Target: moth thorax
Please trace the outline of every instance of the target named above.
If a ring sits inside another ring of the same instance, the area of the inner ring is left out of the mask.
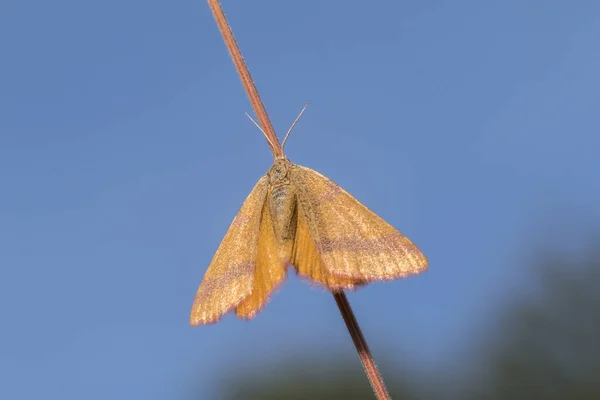
[[[276,237],[281,245],[294,239],[296,227],[296,195],[292,184],[283,184],[271,186],[269,192],[269,208]]]
[[[281,184],[285,183],[289,183],[288,171],[291,164],[286,158],[282,158],[280,159],[276,159],[267,174],[271,185],[279,186]]]

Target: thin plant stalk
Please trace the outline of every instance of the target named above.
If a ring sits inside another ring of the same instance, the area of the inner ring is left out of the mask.
[[[342,291],[334,291],[333,295],[357,350],[367,376],[370,382],[377,399],[382,400],[392,399],[389,395],[382,377],[375,363],[363,334],[348,301],[346,294]]]
[[[255,86],[240,50],[220,4],[218,0],[208,0],[208,2],[234,64],[260,124],[266,136],[270,148],[275,158],[283,157],[283,150],[271,123],[263,103]],[[367,344],[345,294],[343,291],[334,291],[333,295],[351,336],[373,390],[378,400],[389,400],[390,398],[381,375],[368,348]]]
[[[208,0],[209,5],[231,56],[236,69],[241,79],[242,83],[251,103],[262,129],[267,137],[269,146],[275,158],[282,157],[284,153],[269,118],[246,64],[222,9],[218,0]]]

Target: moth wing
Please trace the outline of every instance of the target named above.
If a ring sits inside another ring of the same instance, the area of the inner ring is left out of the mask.
[[[274,230],[274,226],[269,209],[269,202],[265,200],[262,210],[257,250],[257,255],[254,270],[252,293],[242,301],[236,308],[236,315],[241,318],[250,319],[254,317],[262,308],[266,303],[268,298],[273,291],[283,280],[286,274],[286,262],[282,261],[278,250],[278,244]]]
[[[245,298],[251,294],[256,262],[262,211],[265,201],[268,188],[268,178],[264,175],[254,187],[231,224],[216,252],[197,291],[191,311],[190,322],[192,326],[217,322],[221,316],[234,308]]]
[[[305,214],[299,209],[297,215],[297,223],[296,234],[292,249],[291,259],[290,261],[296,268],[298,274],[307,278],[330,289],[352,289],[356,286],[365,283],[360,279],[353,279],[334,275],[325,266],[318,251]]]
[[[295,165],[290,170],[290,180],[295,186],[298,202],[298,215],[302,214],[305,219],[315,247],[326,270],[335,277],[365,283],[377,280],[388,280],[417,274],[427,269],[428,265],[427,259],[417,247],[405,236],[361,203],[332,181],[315,171],[306,167]]]

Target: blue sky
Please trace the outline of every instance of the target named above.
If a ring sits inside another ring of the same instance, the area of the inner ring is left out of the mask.
[[[355,351],[330,294],[302,283],[293,274],[255,321],[247,322],[228,316],[215,326],[191,328],[188,324],[191,303],[205,269],[241,203],[272,161],[266,142],[244,114],[251,109],[205,1],[108,0],[101,2],[4,0],[0,8],[0,309],[3,322],[0,332],[0,397],[14,399],[166,399],[183,398],[190,387],[200,388],[205,398],[218,398],[216,381],[225,374],[305,353],[351,353]],[[536,283],[525,265],[532,244],[548,239],[577,246],[576,226],[600,221],[600,47],[600,3],[593,1],[429,1],[379,1],[370,3],[337,0],[296,2],[235,0],[223,5],[276,129],[281,136],[308,99],[311,104],[286,146],[289,159],[327,175],[411,238],[428,256],[431,270],[416,278],[373,285],[348,295],[374,353],[417,372],[451,365],[477,351],[473,344],[506,301]]]

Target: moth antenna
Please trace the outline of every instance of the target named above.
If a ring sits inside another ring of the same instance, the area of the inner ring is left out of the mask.
[[[291,132],[305,111],[309,104],[308,100],[297,117],[294,121],[286,134],[282,143],[282,151],[288,138]]]
[[[247,113],[244,114],[254,123],[254,124],[263,134],[270,145],[274,148],[274,144],[271,141],[268,136],[263,130],[257,122]]]

